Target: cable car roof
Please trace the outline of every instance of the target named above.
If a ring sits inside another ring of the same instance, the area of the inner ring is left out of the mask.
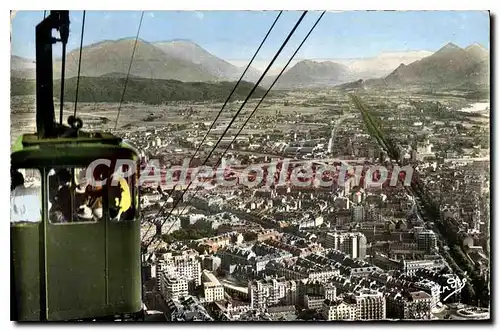
[[[88,163],[98,159],[138,159],[138,155],[134,148],[117,137],[108,133],[101,133],[98,137],[58,138],[49,138],[39,139],[36,134],[27,134],[19,137],[12,147],[11,162],[17,166],[51,166],[64,164],[68,165],[73,164]]]

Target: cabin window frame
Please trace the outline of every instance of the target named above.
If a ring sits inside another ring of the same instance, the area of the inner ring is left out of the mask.
[[[38,221],[20,221],[12,222],[12,212],[10,215],[10,227],[16,227],[37,226],[43,223],[45,214],[44,211],[45,202],[44,201],[44,184],[45,186],[44,177],[44,169],[40,167],[33,167],[17,166],[11,165],[11,175],[14,171],[25,170],[38,171],[39,178],[40,184],[38,195],[40,199],[39,203],[40,209],[40,217]],[[10,208],[12,208],[12,197],[13,189],[11,189],[10,194]]]
[[[106,183],[103,187],[102,196],[102,206],[103,210],[102,217],[96,220],[80,221],[74,221],[76,209],[74,202],[75,189],[77,181],[74,170],[79,169],[86,169],[94,161],[81,161],[72,163],[31,166],[22,164],[16,165],[13,163],[10,170],[28,169],[26,170],[35,170],[39,172],[41,185],[39,194],[41,210],[39,222],[10,222],[11,226],[37,226],[47,221],[47,224],[60,226],[65,225],[83,225],[98,224],[103,221],[107,223],[109,221],[114,221],[111,223],[128,223],[138,221],[141,209],[140,200],[140,163],[131,157],[130,161],[134,163],[134,167],[136,167],[136,172],[131,177],[133,177],[133,185],[129,184],[131,204],[132,211],[127,219],[121,218],[118,222],[110,217],[109,186],[111,182],[112,169],[115,167],[116,160],[112,161],[108,171],[105,172]],[[63,222],[54,222],[51,218],[49,206],[50,202],[50,190],[51,170],[59,170],[64,169],[72,170],[71,179],[72,190],[71,207],[71,211],[72,215],[70,220]]]
[[[107,199],[108,204],[106,209],[107,213],[107,218],[113,223],[127,223],[134,222],[138,219],[140,206],[139,199],[139,190],[140,192],[139,183],[139,178],[138,174],[140,169],[139,163],[135,160],[129,160],[134,163],[136,169],[133,174],[123,178],[127,183],[130,194],[130,208],[132,208],[132,211],[125,211],[125,216],[123,216],[123,212],[121,218],[117,220],[115,216],[111,215],[111,206],[112,202],[111,200],[115,198],[115,196],[111,197],[110,195],[112,191],[108,189],[113,180],[112,176],[118,173],[114,173],[108,177],[107,188]],[[127,169],[122,168],[122,171],[126,171]],[[124,217],[129,216],[126,218]]]
[[[87,169],[90,162],[86,165],[82,165],[82,163],[67,165],[63,165],[49,166],[45,167],[44,177],[46,190],[46,196],[43,202],[46,209],[46,219],[48,224],[57,226],[70,225],[83,225],[98,224],[101,222],[106,221],[107,213],[104,211],[108,209],[107,192],[107,183],[102,188],[102,215],[98,220],[94,219],[86,221],[74,221],[74,217],[76,210],[74,205],[75,197],[75,191],[76,187],[70,188],[71,198],[70,196],[71,216],[71,220],[63,222],[55,222],[51,219],[51,215],[49,206],[50,200],[50,176],[49,175],[52,170],[69,169],[71,170],[71,184],[73,187],[76,183],[75,176],[75,169]]]

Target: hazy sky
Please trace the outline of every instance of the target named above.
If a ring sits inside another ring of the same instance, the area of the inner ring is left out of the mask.
[[[435,51],[450,41],[464,48],[475,41],[489,49],[489,16],[488,12],[470,11],[417,11],[411,12],[383,11],[353,11],[349,12],[330,12],[326,14],[296,58],[354,58],[375,56],[383,52],[418,50],[426,50]],[[218,57],[228,60],[245,60],[250,58],[253,54],[278,13],[271,11],[204,11],[200,12],[188,11],[155,11],[145,13],[139,37],[147,41],[160,41],[178,39],[187,39],[192,40]],[[84,38],[84,46],[103,40],[135,37],[141,13],[130,11],[87,11]],[[12,54],[30,58],[35,58],[35,25],[43,19],[44,11],[18,11],[12,22]],[[258,59],[271,59],[301,14],[296,11],[288,11],[283,14],[262,50]],[[318,17],[320,12],[311,11],[307,15],[284,51],[282,57],[290,56]],[[71,29],[70,40],[68,50],[78,48],[80,42],[82,15],[82,11],[70,11]]]

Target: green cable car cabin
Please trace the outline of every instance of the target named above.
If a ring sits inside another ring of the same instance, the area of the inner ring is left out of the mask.
[[[11,319],[17,321],[42,321],[97,320],[117,317],[140,318],[142,311],[141,288],[141,261],[138,183],[138,153],[118,137],[108,133],[81,131],[82,121],[72,115],[68,120],[69,127],[60,123],[54,121],[52,61],[52,44],[56,41],[52,36],[52,29],[58,30],[61,37],[58,41],[67,42],[69,31],[69,15],[67,11],[53,11],[36,28],[36,109],[37,133],[22,135],[13,147],[11,154]]]

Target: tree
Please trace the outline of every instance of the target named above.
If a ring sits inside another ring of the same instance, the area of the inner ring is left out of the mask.
[[[243,233],[243,239],[246,241],[252,241],[257,240],[258,236],[255,232],[247,232]]]

